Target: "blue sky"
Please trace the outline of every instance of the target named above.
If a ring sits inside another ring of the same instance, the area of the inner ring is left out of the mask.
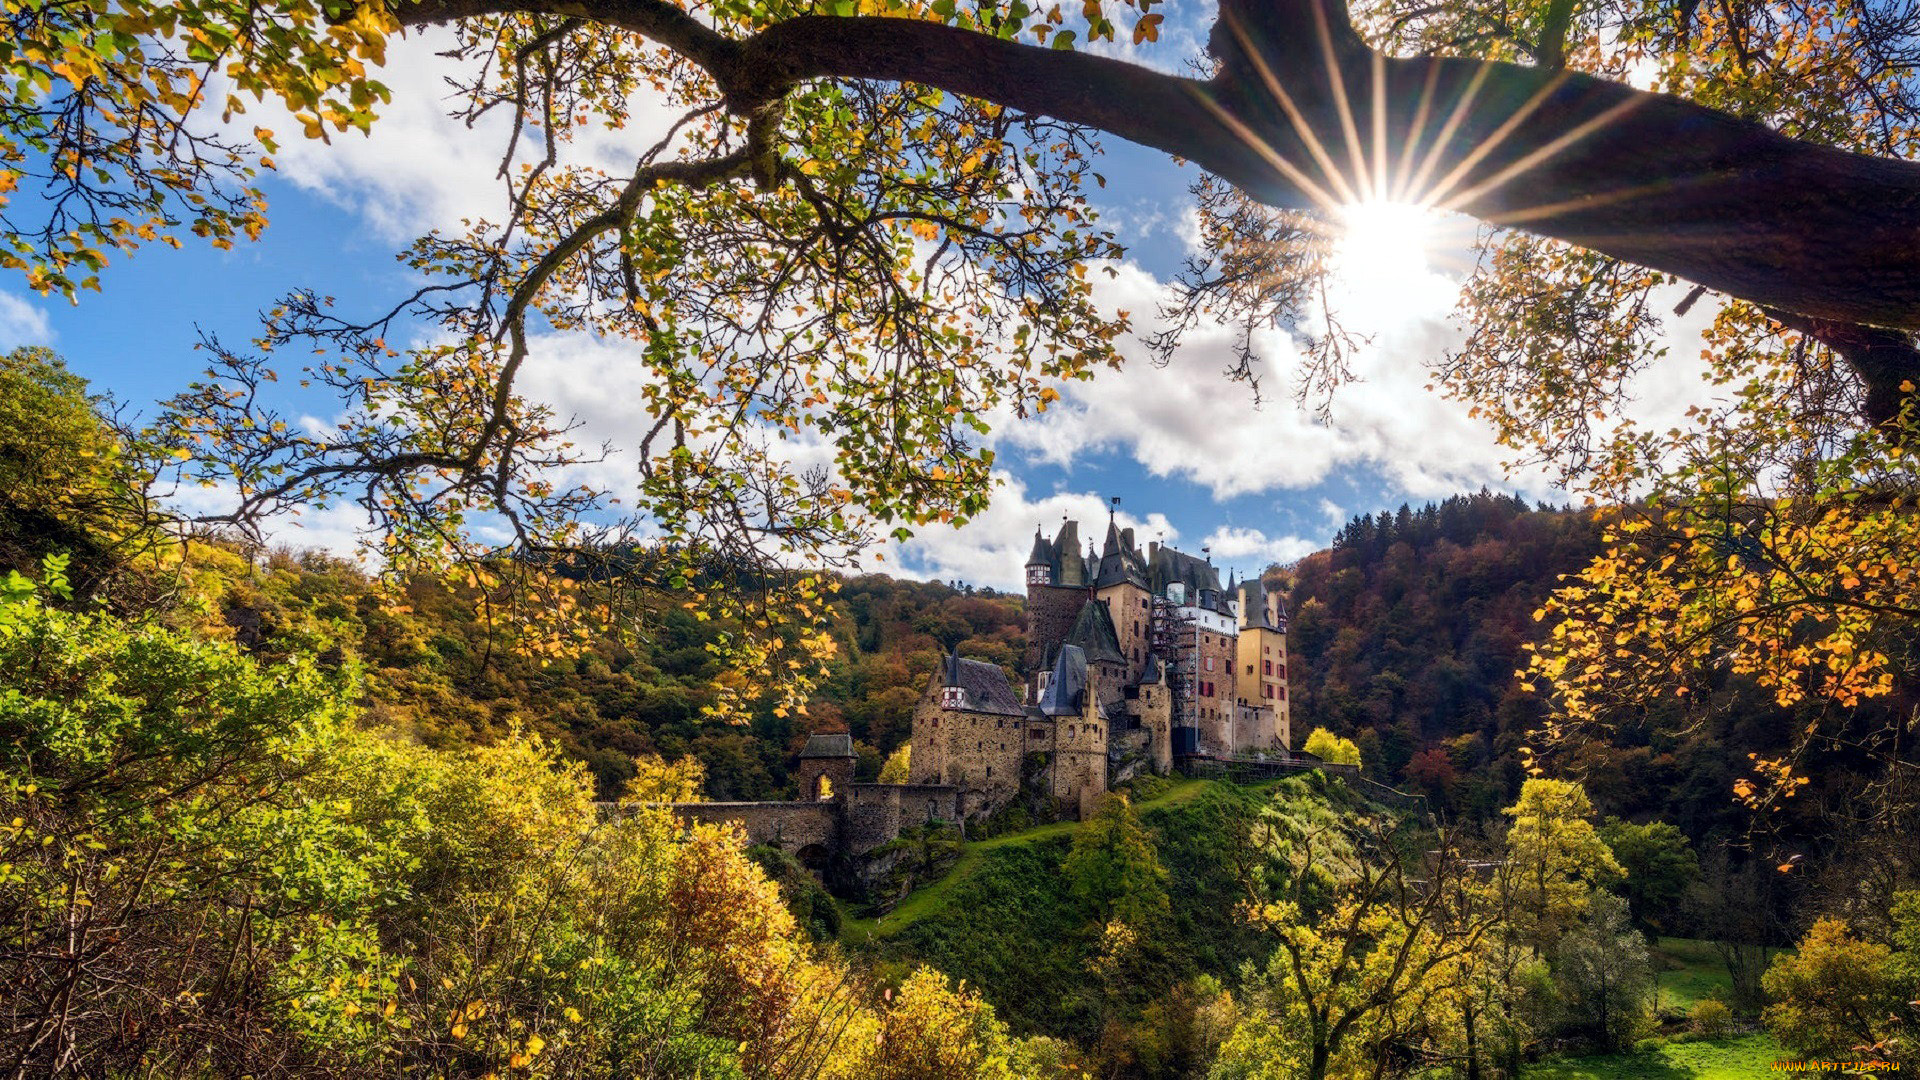
[[[995,433],[1003,481],[991,510],[963,530],[933,529],[888,553],[870,569],[1015,587],[1034,527],[1056,528],[1063,514],[1097,521],[1109,496],[1120,496],[1127,522],[1190,551],[1211,544],[1218,562],[1246,572],[1323,547],[1349,515],[1488,486],[1545,498],[1554,494],[1534,476],[1508,476],[1489,434],[1460,406],[1425,391],[1426,366],[1459,337],[1445,319],[1459,271],[1422,268],[1416,253],[1401,272],[1354,283],[1376,341],[1357,364],[1363,380],[1340,390],[1325,421],[1297,409],[1285,385],[1284,342],[1262,407],[1221,375],[1228,358],[1226,332],[1197,332],[1169,368],[1155,368],[1130,341],[1126,368],[1070,390],[1056,410]],[[490,206],[493,145],[445,119],[429,42],[403,42],[387,74],[397,99],[371,138],[287,147],[269,187],[272,223],[261,240],[223,253],[190,242],[182,251],[153,246],[107,268],[101,294],[85,294],[78,306],[25,293],[18,281],[0,281],[0,346],[49,343],[98,388],[137,408],[179,390],[206,365],[194,346],[202,330],[240,343],[254,333],[256,313],[296,286],[338,297],[347,309],[368,310],[392,301],[409,279],[392,257],[410,236]],[[1137,313],[1148,312],[1189,250],[1192,173],[1154,152],[1111,141],[1097,169],[1110,179],[1096,202],[1130,252],[1102,300]],[[590,432],[618,440],[625,418],[605,388],[620,351],[598,342],[557,348],[531,386],[587,421]],[[350,547],[357,521],[343,509],[276,536],[295,545]],[[1190,25],[1157,59],[1195,48]],[[322,414],[325,402],[293,402]]]

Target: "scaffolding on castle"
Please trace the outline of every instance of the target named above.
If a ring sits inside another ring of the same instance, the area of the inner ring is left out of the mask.
[[[1198,719],[1197,698],[1198,694],[1199,634],[1196,621],[1182,613],[1181,607],[1164,597],[1155,597],[1149,623],[1149,646],[1165,665],[1171,708],[1171,725],[1175,755],[1197,753]]]

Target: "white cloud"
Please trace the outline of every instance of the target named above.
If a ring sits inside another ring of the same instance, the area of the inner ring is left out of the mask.
[[[1221,526],[1208,535],[1203,542],[1218,563],[1242,566],[1255,573],[1274,563],[1290,563],[1322,547],[1321,542],[1297,536],[1271,538],[1258,528]]]
[[[365,510],[350,502],[339,502],[325,508],[308,507],[297,513],[273,518],[262,525],[269,545],[283,545],[298,549],[317,549],[345,558],[362,556],[361,540],[371,537],[369,518]],[[239,503],[238,488],[230,483],[218,483],[210,488],[188,483],[164,500],[172,510],[190,518],[197,515],[228,513]]]
[[[1109,505],[1105,496],[1090,491],[1060,491],[1037,497],[1031,495],[1024,481],[1006,472],[995,472],[998,484],[989,510],[959,528],[929,526],[904,543],[889,542],[882,551],[884,559],[867,566],[867,570],[938,580],[955,580],[1003,589],[1024,588],[1024,564],[1030,551],[1036,526],[1051,540],[1066,517],[1079,521],[1082,542],[1102,542]],[[1115,516],[1120,528],[1134,528],[1136,544],[1144,547],[1148,541],[1177,542],[1180,530],[1162,513],[1136,515],[1123,510]]]
[[[23,346],[51,344],[55,336],[46,312],[31,302],[6,292],[0,292],[0,349],[11,349]]]
[[[240,121],[273,129],[281,145],[275,156],[281,178],[357,213],[385,239],[405,242],[433,228],[455,229],[463,219],[503,220],[505,191],[497,174],[511,134],[511,115],[505,106],[494,109],[471,126],[447,113],[459,104],[458,92],[446,81],[451,74],[471,75],[459,62],[440,55],[455,44],[451,31],[434,27],[390,42],[387,63],[376,74],[393,92],[368,134],[329,132],[329,143],[303,138],[299,124],[274,104],[260,106]],[[650,90],[632,99],[630,120],[615,132],[599,128],[578,133],[562,160],[605,168],[617,175],[631,171],[636,157],[664,134],[674,118]],[[516,151],[520,161],[539,154],[539,130],[527,128]]]
[[[1343,465],[1376,468],[1404,493],[1421,497],[1504,483],[1503,454],[1485,425],[1469,416],[1467,406],[1427,391],[1428,363],[1459,337],[1432,308],[1432,291],[1422,295],[1427,310],[1374,327],[1374,340],[1353,358],[1356,381],[1336,391],[1325,419],[1296,404],[1287,385],[1300,359],[1291,341],[1277,332],[1259,335],[1257,345],[1268,362],[1264,402],[1222,375],[1232,361],[1233,330],[1204,326],[1189,333],[1180,352],[1164,367],[1153,364],[1137,336],[1123,343],[1126,366],[1069,388],[1062,403],[1035,422],[1004,429],[1001,441],[1035,460],[1067,467],[1088,450],[1121,450],[1153,476],[1192,482],[1206,488],[1216,499],[1315,486]],[[1149,329],[1163,285],[1137,266],[1122,263],[1111,280],[1096,274],[1102,304],[1133,312],[1143,332]]]

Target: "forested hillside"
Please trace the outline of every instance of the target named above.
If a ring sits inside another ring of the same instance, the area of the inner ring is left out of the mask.
[[[1337,536],[1331,549],[1315,553],[1291,568],[1289,645],[1296,725],[1325,726],[1356,737],[1364,758],[1382,775],[1481,814],[1507,801],[1523,775],[1516,751],[1541,712],[1538,701],[1521,690],[1514,672],[1524,664],[1524,647],[1542,631],[1532,616],[1563,574],[1579,569],[1598,548],[1597,530],[1586,515],[1531,507],[1517,499],[1484,493],[1354,519]]]
[[[864,776],[876,773],[883,757],[909,739],[911,710],[945,650],[957,644],[969,655],[1015,663],[1024,645],[1017,597],[875,576],[847,580],[834,606],[829,674],[804,716],[759,703],[746,727],[713,720],[701,711],[713,701],[720,665],[709,647],[727,627],[670,605],[659,606],[642,625],[594,640],[577,654],[556,660],[514,650],[470,591],[436,580],[410,580],[399,586],[403,603],[356,565],[316,552],[269,551],[206,537],[188,548],[182,574],[207,614],[201,618],[259,657],[273,659],[308,650],[338,661],[349,656],[366,666],[369,715],[436,747],[455,747],[496,738],[515,725],[547,735],[590,768],[602,797],[613,797],[632,773],[635,756],[695,757],[706,769],[706,795],[719,800],[785,798],[792,759],[810,732],[848,730],[854,734]]]
[[[0,358],[0,421],[0,453],[0,881],[0,984],[10,988],[5,1048],[30,1076],[86,1063],[163,1075],[775,1076],[969,1080],[1092,1076],[1245,1080],[1522,1075],[1541,1056],[1576,1047],[1620,1056],[1644,1037],[1705,1040],[1744,1060],[1854,1048],[1913,1062],[1920,912],[1901,776],[1862,767],[1845,740],[1797,762],[1811,777],[1787,803],[1757,806],[1739,786],[1806,719],[1735,680],[1700,682],[1714,709],[1620,718],[1604,740],[1541,747],[1557,777],[1534,776],[1522,752],[1543,706],[1518,680],[1526,646],[1554,630],[1532,612],[1600,542],[1591,518],[1484,494],[1351,523],[1332,550],[1268,573],[1292,588],[1296,743],[1348,735],[1364,771],[1427,794],[1425,806],[1377,806],[1362,789],[1313,772],[1257,785],[1145,776],[1102,798],[1086,822],[927,824],[891,842],[893,900],[864,908],[828,896],[789,851],[747,847],[738,830],[678,821],[660,802],[788,796],[787,770],[809,732],[850,730],[868,776],[905,741],[914,704],[945,649],[1012,665],[1023,650],[1019,598],[984,590],[862,576],[833,590],[818,693],[803,712],[781,706],[774,686],[732,686],[714,648],[731,622],[664,597],[569,650],[529,649],[487,595],[456,575],[379,580],[338,559],[175,528],[148,498],[140,441],[112,429],[53,355],[30,349]],[[1835,727],[1870,735],[1907,702],[1897,693]],[[706,709],[727,688],[749,706],[746,724],[716,720]],[[613,812],[594,804],[616,795],[649,804]]]
[[[1295,739],[1317,725],[1354,738],[1369,769],[1384,781],[1427,794],[1441,808],[1469,818],[1486,818],[1511,801],[1526,774],[1522,752],[1545,713],[1550,687],[1526,688],[1527,647],[1553,633],[1553,623],[1537,616],[1548,595],[1602,549],[1601,528],[1592,513],[1551,508],[1485,492],[1353,519],[1326,549],[1289,568]],[[1638,821],[1665,820],[1678,826],[1697,843],[1758,847],[1786,858],[1810,853],[1810,837],[1874,830],[1849,819],[1848,801],[1887,779],[1865,749],[1870,739],[1897,731],[1916,703],[1914,678],[1902,678],[1892,694],[1848,710],[1821,699],[1785,709],[1745,679],[1703,671],[1694,695],[1611,716],[1605,736],[1545,748],[1555,773],[1580,777],[1601,812]],[[1734,796],[1738,783],[1758,775],[1756,760],[1782,760],[1818,716],[1834,729],[1795,760],[1807,783],[1795,796],[1756,813]]]

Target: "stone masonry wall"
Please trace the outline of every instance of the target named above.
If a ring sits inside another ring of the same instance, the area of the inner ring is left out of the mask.
[[[1083,587],[1070,587],[1030,585],[1027,592],[1027,650],[1024,664],[1031,674],[1044,669],[1049,651],[1055,651],[1071,631],[1080,609],[1091,597],[1090,591]]]
[[[1201,751],[1207,754],[1231,753],[1236,687],[1235,667],[1237,648],[1237,637],[1201,629],[1197,653],[1198,663],[1194,678],[1198,684],[1210,684],[1214,692],[1211,696],[1200,692],[1201,685],[1195,687],[1196,723],[1200,733]]]
[[[1106,602],[1115,628],[1120,649],[1128,661],[1124,681],[1130,683],[1137,679],[1144,666],[1144,661],[1149,648],[1151,612],[1148,591],[1130,582],[1109,586],[1099,591],[1097,598]]]
[[[743,828],[750,843],[774,845],[792,853],[815,844],[832,850],[838,842],[841,813],[837,800],[811,801],[789,802],[708,802],[671,804],[672,813],[684,820],[709,824],[736,823]]]

